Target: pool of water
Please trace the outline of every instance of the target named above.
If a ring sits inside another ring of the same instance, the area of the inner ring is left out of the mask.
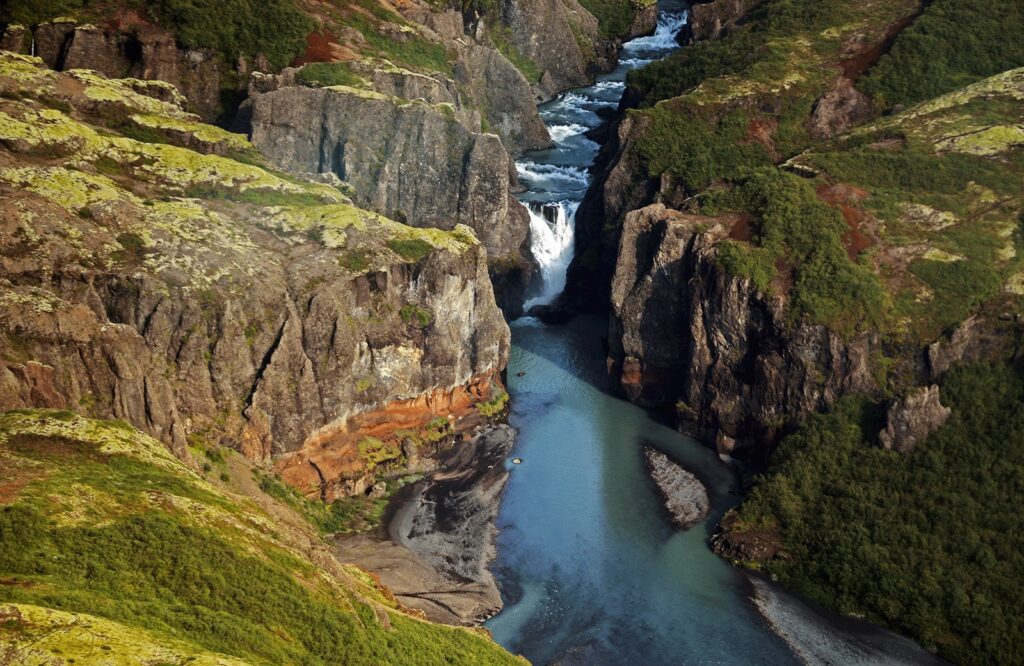
[[[800,663],[749,602],[751,588],[744,575],[714,555],[706,545],[709,529],[737,499],[734,474],[707,448],[652,419],[647,412],[606,392],[601,344],[605,321],[582,316],[566,327],[549,327],[529,318],[515,322],[508,385],[514,401],[511,422],[520,432],[514,454],[523,462],[509,465],[512,472],[498,520],[498,557],[493,567],[506,600],[506,608],[487,624],[497,641],[535,663],[628,664],[785,664]],[[708,519],[685,533],[673,529],[642,461],[642,447],[645,443],[666,452],[696,474],[707,486],[714,506]]]

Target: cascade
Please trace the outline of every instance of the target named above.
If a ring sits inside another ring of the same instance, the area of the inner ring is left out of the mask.
[[[519,198],[530,211],[531,249],[540,267],[540,285],[525,303],[525,308],[552,302],[564,289],[567,269],[573,255],[575,213],[591,181],[589,170],[600,146],[587,137],[587,133],[601,125],[618,105],[625,89],[625,80],[629,71],[663,57],[678,47],[677,36],[686,24],[687,11],[662,11],[654,34],[632,40],[623,46],[617,68],[601,77],[591,86],[564,92],[540,108],[540,115],[548,128],[555,147],[529,153],[516,163],[519,179],[527,189]]]

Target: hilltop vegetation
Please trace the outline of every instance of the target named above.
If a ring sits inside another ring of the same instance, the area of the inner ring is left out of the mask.
[[[1024,634],[1018,619],[1024,615],[1024,602],[1013,585],[1024,578],[1024,536],[1021,532],[1018,501],[1024,492],[1024,367],[1019,364],[963,367],[953,370],[942,383],[943,402],[954,410],[948,423],[908,455],[882,450],[876,443],[885,410],[868,400],[849,398],[824,415],[814,415],[773,454],[770,468],[741,506],[725,521],[736,536],[748,532],[775,534],[782,551],[773,560],[751,563],[807,596],[844,613],[862,615],[906,633],[954,662],[964,664],[1013,663]]]
[[[1024,41],[1019,38],[1024,32],[1024,7],[1018,2],[988,2],[984,0],[934,0],[925,7],[921,16],[897,36],[890,51],[884,55],[860,87],[884,107],[913,104],[963,87],[981,79],[1024,64]]]
[[[430,624],[406,615],[390,595],[359,570],[335,563],[316,535],[299,520],[281,520],[286,509],[264,494],[248,499],[226,493],[201,479],[168,453],[164,446],[121,422],[93,421],[63,411],[27,410],[0,414],[0,463],[8,471],[0,504],[0,642],[20,658],[64,661],[88,645],[112,656],[150,651],[168,661],[225,659],[226,654],[250,664],[337,664],[340,654],[348,664],[517,663],[516,659],[475,631]]]

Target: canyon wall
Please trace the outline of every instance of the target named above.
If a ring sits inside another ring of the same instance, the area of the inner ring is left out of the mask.
[[[846,339],[822,326],[789,323],[783,297],[760,294],[750,280],[729,274],[718,262],[716,244],[744,220],[686,215],[658,203],[626,214],[611,292],[611,315],[609,333],[609,369],[630,401],[652,406],[673,405],[682,428],[714,446],[721,453],[748,458],[764,457],[766,446],[807,413],[823,409],[843,395],[877,391],[877,383],[872,371],[872,356],[878,352],[878,341],[868,332]]]
[[[509,333],[488,280],[486,250],[469,228],[417,229],[358,208],[335,186],[285,177],[253,163],[259,156],[243,138],[200,123],[177,106],[137,92],[132,81],[108,80],[92,72],[54,73],[36,59],[2,53],[0,80],[5,95],[0,107],[0,193],[3,197],[0,314],[0,409],[40,406],[72,409],[99,417],[122,418],[165,442],[184,458],[192,438],[223,442],[257,461],[275,461],[302,490],[328,498],[363,490],[378,465],[417,455],[417,449],[481,424],[504,398],[500,375],[507,362]],[[327,477],[307,464],[299,475],[284,460],[311,447],[322,453],[326,446],[336,463]],[[146,143],[118,135],[113,128],[142,127],[160,133],[166,143]],[[245,162],[211,153],[224,147]]]

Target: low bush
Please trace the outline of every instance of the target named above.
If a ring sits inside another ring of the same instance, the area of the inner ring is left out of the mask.
[[[784,440],[772,458],[770,468],[738,510],[739,524],[778,528],[787,556],[767,563],[765,570],[783,583],[840,612],[861,615],[904,632],[958,664],[1013,663],[1024,634],[1024,599],[1009,582],[1024,579],[1024,533],[1020,529],[1019,505],[1024,496],[1024,371],[1019,365],[980,365],[952,370],[942,384],[942,401],[954,411],[946,425],[907,455],[882,450],[875,442],[884,411],[865,400],[846,399],[828,414],[810,416],[798,432]]]

